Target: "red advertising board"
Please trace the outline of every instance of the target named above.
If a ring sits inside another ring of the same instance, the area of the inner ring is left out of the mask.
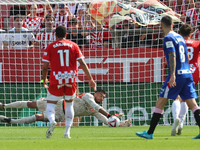
[[[146,48],[134,48],[132,49],[83,49],[82,52],[84,54],[86,63],[89,67],[93,77],[96,82],[160,82],[164,81],[164,54],[162,49]],[[39,82],[41,79],[42,61],[43,51],[36,49],[30,49],[26,50],[1,50],[0,57],[0,82],[6,83]],[[80,67],[78,65],[78,82],[86,82],[87,78],[84,74]]]

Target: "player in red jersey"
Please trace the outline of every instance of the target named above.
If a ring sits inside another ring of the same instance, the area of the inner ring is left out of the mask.
[[[48,45],[44,53],[43,58],[44,63],[42,72],[44,81],[43,83],[44,87],[48,88],[47,99],[47,104],[46,111],[47,117],[50,123],[50,126],[46,133],[46,138],[50,138],[56,125],[55,118],[55,108],[57,101],[62,99],[64,95],[65,103],[65,111],[66,125],[66,129],[64,134],[65,138],[70,138],[70,130],[73,120],[74,116],[73,101],[76,96],[76,86],[77,64],[77,60],[82,68],[89,80],[89,86],[92,86],[95,91],[96,89],[96,84],[93,79],[87,66],[83,58],[84,58],[77,44],[71,41],[65,39],[67,30],[64,26],[58,26],[55,31],[56,33],[56,41]],[[46,84],[47,82],[47,76],[49,63],[51,63],[50,82],[49,88]]]
[[[189,57],[190,71],[192,72],[194,84],[195,86],[198,84],[199,78],[199,59],[200,45],[200,41],[196,41],[191,39],[192,28],[189,24],[185,24],[180,27],[180,33],[184,38],[185,39],[188,50]],[[174,120],[174,123],[172,128],[171,135],[174,136],[177,134],[180,135],[182,130],[186,115],[188,111],[188,107],[185,101],[184,100],[183,102],[179,96],[172,104],[172,112]]]

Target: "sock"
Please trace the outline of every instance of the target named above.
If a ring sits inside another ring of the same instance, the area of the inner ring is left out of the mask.
[[[66,125],[66,129],[64,134],[68,134],[70,137],[70,132],[71,126],[73,122],[74,117],[74,113],[73,102],[70,103],[66,102],[65,103],[65,113]]]
[[[9,104],[5,104],[4,108],[23,108],[27,107],[27,102],[29,101],[16,101],[18,102],[14,102]]]
[[[181,105],[180,113],[179,116],[181,123],[179,124],[184,124],[185,118],[188,111],[188,107],[186,102],[182,102]]]
[[[172,106],[172,113],[174,121],[175,123],[175,120],[179,117],[180,109],[180,101],[173,101]]]
[[[148,132],[148,134],[153,134],[154,131],[162,115],[163,114],[157,113],[154,112],[151,120],[150,125]]]
[[[197,109],[194,113],[194,115],[196,122],[200,128],[200,109]]]
[[[22,119],[11,119],[11,124],[19,123],[23,123],[28,124],[36,121],[36,118],[34,114],[33,116],[21,118]]]
[[[55,121],[55,108],[56,104],[48,103],[47,102],[46,113],[47,117],[50,123],[50,124]]]

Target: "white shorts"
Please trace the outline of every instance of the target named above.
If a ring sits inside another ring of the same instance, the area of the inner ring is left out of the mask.
[[[55,121],[57,122],[61,122],[65,120],[65,115],[63,111],[63,100],[61,100],[57,102],[55,109]],[[48,119],[46,115],[46,110],[47,102],[45,98],[37,100],[37,106],[39,111],[44,114],[44,121],[48,121]]]
[[[47,94],[47,98],[46,99],[50,101],[58,101],[63,99],[64,98],[66,100],[70,100],[75,98],[76,96],[76,92],[71,96],[66,96],[68,95],[62,96],[55,96],[50,93],[49,92],[48,90]]]

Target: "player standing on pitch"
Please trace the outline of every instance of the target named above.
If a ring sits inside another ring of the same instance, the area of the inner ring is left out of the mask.
[[[185,24],[181,26],[179,30],[180,34],[182,35],[186,42],[187,48],[188,48],[189,60],[190,70],[192,74],[195,87],[196,87],[199,81],[199,59],[200,45],[200,41],[197,41],[193,40],[190,38],[193,30],[191,26],[189,24]],[[174,121],[173,126],[171,131],[171,135],[174,136],[177,134],[179,135],[181,134],[186,115],[188,111],[188,107],[185,101],[181,101],[183,100],[179,97],[172,103],[172,112]]]
[[[173,31],[173,23],[171,17],[167,16],[164,16],[161,20],[161,26],[165,36],[163,43],[163,48],[165,55],[169,68],[169,72],[164,84],[163,85],[158,99],[156,103],[156,107],[153,114],[151,121],[150,126],[148,131],[140,132],[136,132],[136,135],[148,139],[153,139],[153,134],[156,127],[164,111],[164,107],[165,105],[168,101],[168,99],[172,99],[175,100],[179,94],[183,101],[185,101],[194,114],[195,119],[199,127],[200,127],[200,110],[195,100],[197,96],[193,82],[192,73],[191,75],[188,57],[188,52],[186,44],[184,38],[178,34]],[[200,138],[200,134],[193,138],[196,139]]]
[[[84,58],[77,44],[71,41],[65,39],[67,33],[67,29],[63,26],[58,26],[55,31],[56,33],[56,41],[48,45],[45,51],[42,59],[44,63],[42,72],[44,81],[43,84],[45,88],[48,88],[46,113],[48,119],[50,123],[50,126],[46,133],[46,138],[50,138],[56,125],[55,118],[55,108],[57,101],[62,99],[64,95],[65,103],[65,109],[66,129],[64,135],[65,138],[70,138],[70,129],[73,122],[74,114],[73,101],[76,96],[76,86],[77,64],[77,60],[82,68],[89,80],[89,86],[96,90],[96,83],[94,82],[89,70],[83,58]],[[51,62],[50,82],[49,87],[46,85],[47,79],[48,67]]]

